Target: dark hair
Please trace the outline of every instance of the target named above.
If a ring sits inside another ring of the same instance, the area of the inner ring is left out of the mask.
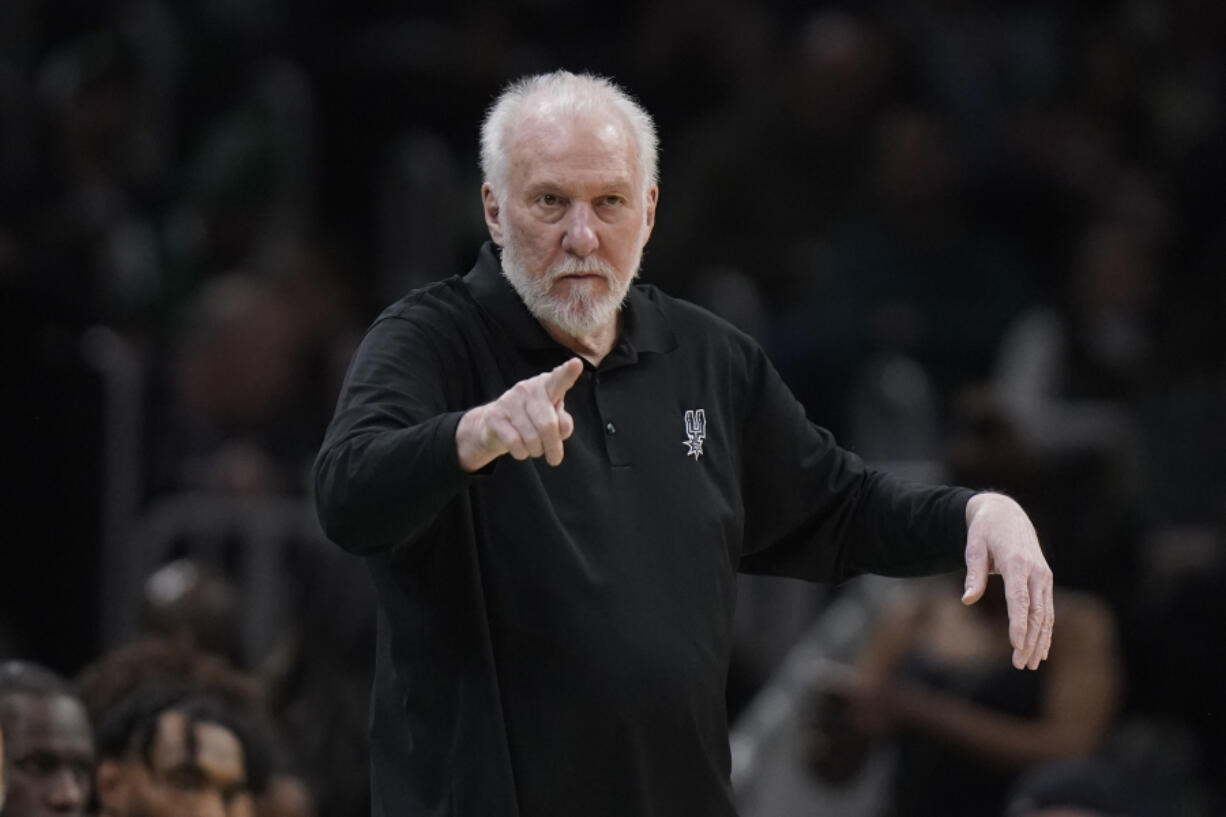
[[[268,750],[259,734],[241,713],[218,697],[202,693],[180,683],[156,682],[137,685],[99,717],[96,728],[97,750],[100,759],[118,759],[135,755],[147,765],[152,765],[152,750],[158,734],[159,719],[166,712],[177,712],[185,717],[188,727],[186,737],[190,754],[195,755],[195,725],[205,723],[222,726],[235,735],[243,750],[247,784],[255,792],[264,791],[268,775]]]

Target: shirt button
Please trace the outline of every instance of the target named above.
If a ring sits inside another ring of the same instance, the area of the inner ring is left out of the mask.
[[[605,429],[608,435],[614,435],[616,432],[616,428],[613,422],[608,422],[605,427]]]

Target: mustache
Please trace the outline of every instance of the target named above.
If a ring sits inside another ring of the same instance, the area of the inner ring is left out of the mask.
[[[596,256],[591,256],[584,258],[580,258],[573,256],[568,256],[549,268],[548,273],[548,280],[552,282],[567,275],[586,274],[599,274],[611,279],[616,275],[616,271],[610,263]]]

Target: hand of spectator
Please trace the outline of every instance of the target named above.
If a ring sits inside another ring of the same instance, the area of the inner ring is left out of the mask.
[[[516,383],[496,400],[465,412],[457,427],[456,441],[460,464],[468,472],[476,471],[498,457],[508,453],[517,460],[544,457],[550,465],[558,465],[564,457],[563,443],[573,434],[574,421],[563,405],[564,395],[575,383],[583,370],[582,359],[575,357],[549,371]]]
[[[963,603],[972,605],[981,598],[986,588],[989,574],[997,573],[1002,576],[1009,620],[1009,635],[1015,667],[1037,669],[1041,661],[1047,658],[1054,624],[1053,575],[1043,555],[1033,526],[1028,516],[1015,501],[1001,494],[981,493],[971,498],[966,510],[968,534],[965,555],[967,570]]]

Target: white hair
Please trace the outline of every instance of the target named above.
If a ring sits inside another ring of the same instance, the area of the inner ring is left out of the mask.
[[[509,173],[506,139],[513,125],[518,124],[532,109],[526,104],[538,98],[547,99],[550,110],[561,110],[573,114],[616,111],[624,117],[635,139],[643,194],[658,181],[658,139],[653,119],[640,104],[612,80],[588,73],[578,74],[560,70],[555,72],[524,77],[509,84],[490,107],[481,126],[480,162],[485,181],[492,185],[497,200],[504,202]]]

